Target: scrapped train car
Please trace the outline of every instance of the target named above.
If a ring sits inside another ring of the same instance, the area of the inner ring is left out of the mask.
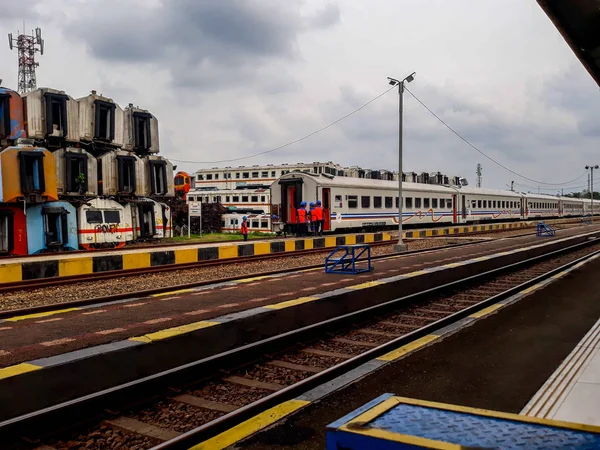
[[[27,241],[27,230],[26,217],[22,206],[18,205],[14,205],[0,204],[0,256],[22,256],[28,254]]]
[[[129,104],[125,109],[123,115],[124,119],[123,128],[124,137],[123,142],[123,149],[132,151],[141,156],[145,156],[149,154],[155,154],[159,153],[159,149],[158,120],[148,111],[133,106],[133,104]]]
[[[24,109],[24,116],[26,124],[27,137],[51,146],[62,146],[65,141],[75,143],[79,141],[79,108],[77,102],[63,91],[47,88],[40,88],[23,95]]]
[[[2,189],[0,202],[11,203],[19,202],[32,203],[58,200],[55,161],[54,156],[48,149],[26,145],[10,146],[0,152],[0,174]]]
[[[171,162],[160,156],[150,155],[142,158],[144,169],[144,189],[141,195],[148,197],[175,197],[173,170]]]
[[[124,118],[122,108],[111,99],[97,94],[96,90],[91,92],[88,96],[77,99],[77,103],[79,107],[79,116],[78,137],[82,142],[95,144],[95,147],[101,147],[118,148],[123,146],[123,122]]]
[[[144,198],[129,202],[124,207],[129,208],[132,220],[134,231],[134,238],[137,240],[150,240],[168,237],[172,237],[171,210],[169,206],[149,198]]]
[[[23,111],[23,101],[20,95],[16,92],[6,88],[0,87],[0,146],[13,145],[16,139],[26,138]]]
[[[188,172],[180,171],[175,175],[174,182],[174,187],[175,197],[178,199],[186,200],[188,193],[192,187],[192,182],[191,177]]]
[[[271,215],[262,212],[236,213],[229,212],[221,216],[221,232],[232,233],[240,232],[243,217],[246,215],[249,232],[264,233],[272,233],[271,219]]]
[[[79,246],[83,249],[89,250],[103,248],[120,248],[133,241],[134,237],[133,221],[129,205],[124,206],[113,200],[96,198],[88,201],[77,209],[77,213],[79,226],[78,231],[78,238]]]
[[[103,196],[136,197],[144,196],[144,192],[146,184],[146,173],[144,161],[130,151],[118,150],[103,154],[98,158],[99,172],[102,182],[99,184],[98,195]]]
[[[89,197],[98,195],[97,164],[97,159],[83,149],[72,147],[58,149],[53,153],[55,158],[56,168],[57,187],[58,195],[63,196],[85,196]]]
[[[77,223],[76,210],[74,206],[65,201],[55,201],[29,206],[27,209],[27,235],[28,253],[33,254],[50,252],[78,250]]]

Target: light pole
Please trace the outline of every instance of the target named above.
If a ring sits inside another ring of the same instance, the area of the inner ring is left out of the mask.
[[[398,218],[399,232],[398,242],[393,249],[397,252],[407,251],[407,245],[403,243],[402,234],[402,214],[403,208],[402,185],[403,172],[402,159],[403,124],[403,104],[404,82],[409,83],[413,81],[416,73],[414,72],[401,80],[395,79],[387,76],[390,85],[394,86],[398,85],[399,101],[399,130],[398,153],[399,166],[398,177],[398,210],[399,216]]]
[[[593,173],[594,169],[599,169],[599,165],[586,165],[585,168],[586,170],[590,169],[590,197],[591,203],[590,207],[591,213],[591,221],[593,222],[594,211],[593,210],[593,194],[594,190],[593,185]]]

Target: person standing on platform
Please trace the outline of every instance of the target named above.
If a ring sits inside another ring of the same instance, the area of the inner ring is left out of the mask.
[[[248,237],[248,231],[247,216],[243,216],[242,221],[241,228],[241,232],[243,236],[243,240],[246,241],[247,241]]]
[[[306,202],[302,201],[299,208],[297,210],[298,233],[298,237],[306,236],[307,232],[307,217]]]
[[[310,233],[311,235],[316,236],[318,231],[318,226],[316,209],[315,204],[316,203],[312,202],[310,204]]]
[[[324,211],[320,200],[318,200],[316,204],[316,209],[315,207],[316,212],[317,222],[317,235],[322,236],[324,225]]]

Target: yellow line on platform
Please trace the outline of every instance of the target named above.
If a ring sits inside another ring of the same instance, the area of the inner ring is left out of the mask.
[[[4,379],[29,372],[41,369],[43,367],[27,363],[19,364],[0,369],[0,379]]]
[[[294,399],[285,402],[269,409],[226,431],[206,441],[191,447],[191,450],[221,450],[267,427],[309,404],[308,401]]]
[[[68,312],[81,310],[81,308],[68,308],[59,310],[36,313],[20,316],[14,316],[3,320],[10,322],[15,322],[30,319],[45,317],[58,314],[66,313]]]

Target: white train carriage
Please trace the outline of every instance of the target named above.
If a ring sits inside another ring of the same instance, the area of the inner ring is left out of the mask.
[[[324,231],[334,231],[343,229],[374,228],[390,227],[398,224],[398,184],[392,181],[376,180],[292,172],[284,175],[271,186],[272,206],[272,213],[278,217],[273,226],[280,226],[280,221],[287,229],[291,229],[297,224],[296,209],[301,201],[314,202],[321,199],[324,212]],[[403,183],[403,223],[413,225],[423,225],[435,223],[455,223],[459,220],[457,216],[457,190],[449,187],[434,185]]]
[[[526,200],[525,211],[523,218],[528,220],[542,218],[560,217],[560,198],[555,196],[540,194],[534,194],[530,193],[525,195]]]
[[[562,197],[559,199],[560,217],[571,217],[582,216],[584,213],[584,207],[585,203],[580,199],[573,198],[569,197]]]
[[[270,214],[260,213],[250,213],[246,214],[240,213],[229,213],[222,215],[221,219],[222,225],[222,232],[233,233],[240,232],[242,219],[246,215],[249,231],[249,232],[266,233],[272,232],[271,223],[271,218]]]
[[[524,195],[515,192],[492,189],[463,187],[456,190],[459,200],[459,219],[453,223],[468,223],[494,221],[503,221],[518,220],[522,218],[524,213]]]
[[[78,218],[78,239],[80,247],[87,250],[110,247],[117,248],[123,247],[126,243],[134,240],[134,232],[132,218],[130,209],[110,199],[100,199],[96,198],[91,200],[79,207],[77,212]]]

